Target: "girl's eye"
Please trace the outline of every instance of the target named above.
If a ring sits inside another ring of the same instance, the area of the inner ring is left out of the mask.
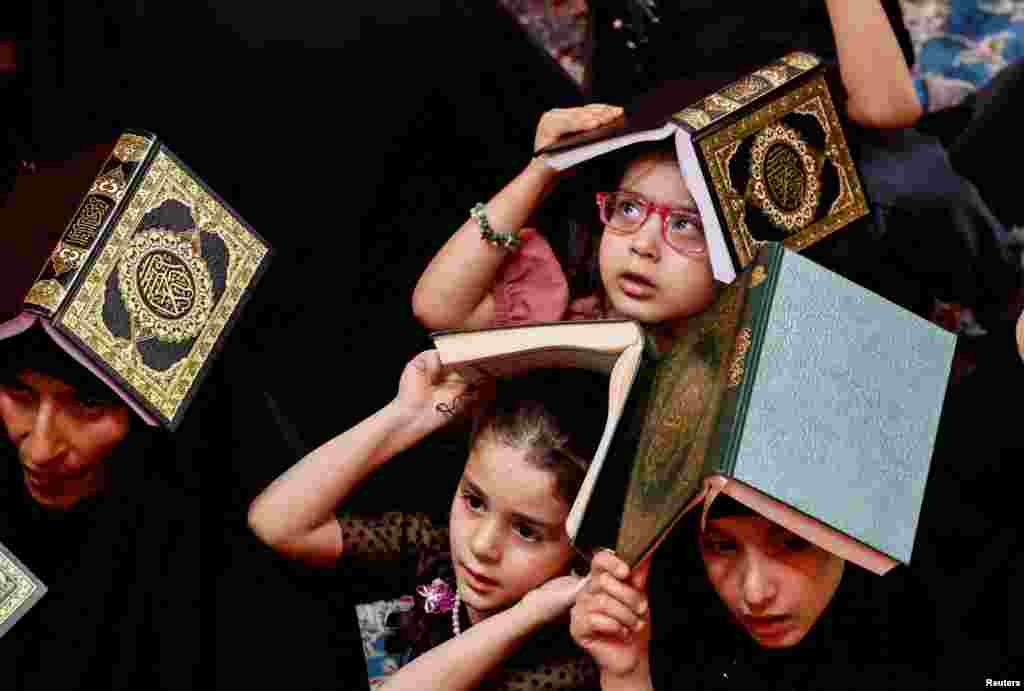
[[[519,524],[515,529],[519,536],[524,540],[528,542],[539,542],[541,538],[541,534],[531,526],[526,524]]]
[[[674,214],[669,217],[668,227],[670,232],[675,235],[686,236],[695,236],[702,234],[702,229],[700,225],[693,216],[686,214]]]
[[[474,512],[481,512],[485,507],[485,502],[478,496],[469,492],[463,492],[463,500],[469,509]]]
[[[616,207],[616,214],[631,220],[635,219],[642,215],[642,207],[637,201],[628,199],[618,200]]]

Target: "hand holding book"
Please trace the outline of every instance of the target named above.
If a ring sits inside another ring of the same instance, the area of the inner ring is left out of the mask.
[[[534,149],[536,151],[555,143],[567,135],[584,133],[611,125],[622,118],[624,112],[622,107],[599,103],[595,103],[580,107],[564,109],[555,109],[548,111],[542,115],[537,127]]]
[[[650,611],[646,591],[650,560],[642,562],[632,569],[611,551],[603,550],[596,554],[591,563],[591,574],[578,596],[572,611],[570,630],[574,640],[594,658],[601,671],[602,688],[608,688],[614,684],[617,688],[649,689],[648,650],[651,636]]]
[[[436,350],[429,350],[421,353],[411,360],[404,369],[399,381],[399,388],[394,403],[404,418],[424,436],[441,427],[462,414],[479,395],[484,382],[471,382],[455,370],[443,367]]]

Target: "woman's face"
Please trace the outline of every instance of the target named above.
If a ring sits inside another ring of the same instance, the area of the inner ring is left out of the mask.
[[[603,232],[599,252],[600,276],[608,298],[616,314],[650,324],[674,323],[705,310],[717,293],[708,252],[683,255],[667,245],[662,231],[663,219],[660,214],[651,213],[641,227],[629,235],[618,234],[607,229]],[[639,194],[650,202],[669,207],[696,210],[695,201],[685,184],[675,159],[661,156],[644,156],[629,164],[619,186],[620,190]]]
[[[770,648],[784,648],[798,644],[815,624],[833,597],[842,575],[845,561],[811,544],[778,525],[760,516],[742,515],[709,520],[705,533],[699,539],[700,551],[709,580],[737,623],[750,634],[759,645]]]
[[[104,487],[105,461],[111,452],[127,435],[130,427],[131,413],[127,406],[107,400],[90,399],[62,380],[31,370],[22,370],[11,383],[0,384],[0,417],[9,437],[17,449],[27,490],[35,501],[47,507],[68,509],[84,498],[98,493]]]
[[[450,544],[457,585],[461,599],[474,623],[516,603],[529,591],[554,577],[568,572],[574,553],[564,528],[570,505],[556,493],[556,481],[553,473],[538,468],[525,459],[529,449],[518,449],[497,442],[486,432],[479,436],[472,449],[451,508],[450,527]]]

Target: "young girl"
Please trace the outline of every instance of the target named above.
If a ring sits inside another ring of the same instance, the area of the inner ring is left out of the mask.
[[[880,578],[847,564],[842,559],[811,544],[729,498],[720,496],[712,505],[705,532],[697,533],[697,520],[691,517],[651,560],[632,570],[609,551],[594,556],[590,578],[573,606],[571,630],[574,639],[594,657],[600,669],[602,690],[715,689],[928,688],[935,659],[934,615],[901,569]],[[652,602],[648,604],[648,575]]]
[[[475,327],[519,321],[620,316],[659,326],[655,331],[660,343],[668,343],[689,316],[706,308],[715,293],[699,215],[671,152],[643,153],[623,167],[617,187],[605,190],[600,215],[604,228],[598,253],[601,279],[596,293],[570,303],[566,278],[545,239],[531,227],[520,231],[558,180],[558,174],[536,158],[485,206],[475,207],[471,217],[444,245],[423,274],[413,294],[413,311],[428,328]],[[876,2],[852,3],[828,0],[772,12],[773,27],[791,27],[780,36],[757,34],[764,21],[750,20],[747,26],[765,47],[751,56],[727,40],[719,64],[723,73],[710,74],[701,41],[678,40],[693,26],[706,27],[717,20],[734,29],[736,23],[715,5],[702,8],[699,22],[672,24],[656,74],[630,70],[620,89],[602,89],[597,96],[630,100],[666,80],[706,71],[709,84],[726,73],[734,79],[800,46],[828,55],[839,53],[843,84],[849,93],[847,107],[851,120],[872,127],[899,127],[913,122],[921,114],[910,75],[883,8]],[[535,140],[535,151],[567,134],[595,129],[621,114],[619,107],[596,104],[585,107],[550,111],[541,118]],[[614,10],[600,6],[591,17],[598,35],[614,24],[611,34],[624,37],[637,27],[617,13],[613,22],[605,14]],[[799,22],[778,21],[777,13],[814,21],[824,38],[805,45],[790,29]],[[617,71],[591,66],[594,85],[609,85]],[[608,35],[595,45],[600,58],[617,43]],[[620,204],[620,191],[638,196]],[[640,60],[646,53],[637,49],[631,57]],[[680,60],[679,51],[695,53]]]
[[[690,316],[705,309],[717,293],[699,213],[680,172],[673,149],[662,147],[630,147],[622,153],[632,157],[616,177],[617,184],[599,192],[597,214],[604,225],[598,252],[600,284],[596,293],[570,302],[568,280],[546,239],[534,229],[522,229],[557,182],[559,174],[539,159],[535,159],[485,206],[475,206],[470,219],[447,241],[420,278],[413,296],[413,311],[428,328],[479,327],[513,322],[606,317],[631,318],[652,326],[661,345],[671,341]],[[534,142],[538,149],[569,133],[597,128],[622,114],[622,108],[599,104],[549,112],[541,117]]]
[[[545,380],[543,372],[498,384],[497,396],[477,407],[468,459],[453,501],[447,528],[424,516],[394,513],[369,521],[334,512],[371,472],[449,420],[454,401],[457,409],[478,394],[456,375],[443,370],[435,350],[414,357],[401,376],[397,397],[380,411],[318,449],[283,474],[252,502],[249,525],[264,542],[287,556],[316,564],[339,565],[351,586],[378,599],[415,594],[414,605],[402,625],[403,644],[411,646],[412,661],[387,680],[387,689],[471,689],[487,680],[489,688],[582,687],[594,680],[592,664],[570,641],[565,626],[547,627],[567,613],[580,580],[569,573],[576,557],[563,525],[593,449],[578,449],[582,431],[570,440],[565,416],[555,416],[551,402],[542,405],[528,395],[529,387]],[[575,402],[565,399],[566,412],[579,405],[579,388],[574,389]],[[411,481],[430,468],[409,468]],[[496,674],[490,674],[516,650],[516,656]],[[573,374],[559,371],[560,378]]]

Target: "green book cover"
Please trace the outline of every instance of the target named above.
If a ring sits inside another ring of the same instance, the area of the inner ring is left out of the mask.
[[[692,321],[686,334],[653,366],[649,390],[637,395],[646,400],[634,404],[633,439],[617,446],[608,464],[629,480],[619,504],[615,549],[632,564],[650,552],[685,512],[708,493],[724,492],[812,541],[879,573],[910,558],[955,344],[954,335],[776,243],[769,243],[737,281],[724,288],[714,306]],[[590,540],[601,542],[592,531],[580,529]]]

